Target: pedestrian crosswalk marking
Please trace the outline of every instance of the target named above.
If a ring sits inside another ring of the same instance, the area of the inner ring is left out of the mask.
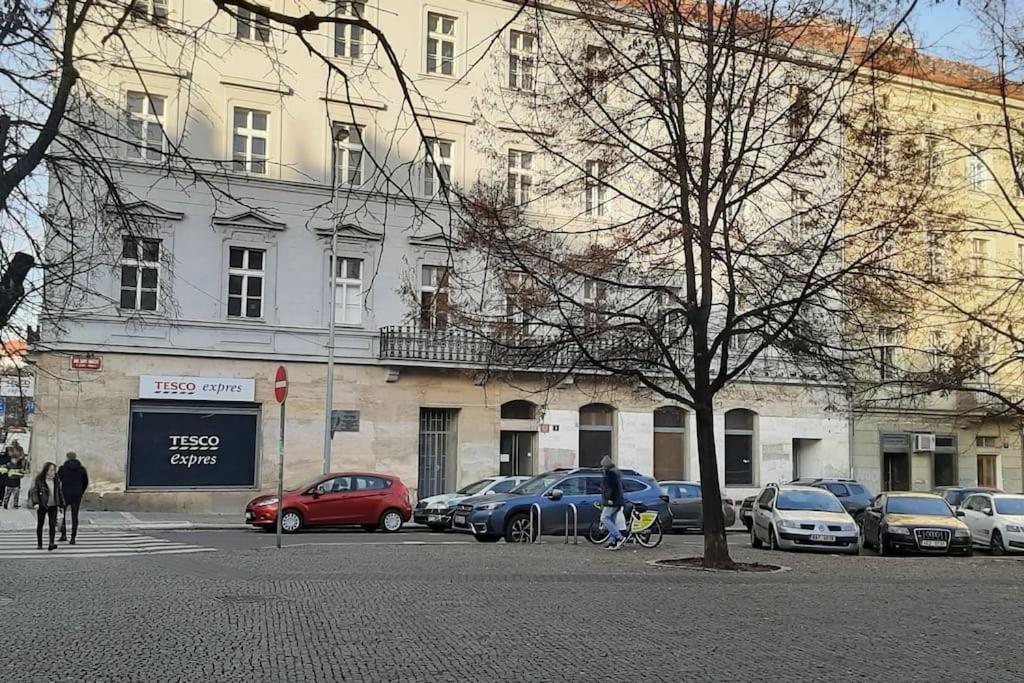
[[[0,534],[0,560],[23,559],[88,558],[114,558],[153,555],[188,554],[216,551],[211,548],[130,533],[112,532],[101,532],[82,530],[74,546],[64,542],[57,542],[58,549],[49,552],[45,548],[48,539],[44,530],[44,550],[37,549],[35,532],[29,531],[5,532]]]

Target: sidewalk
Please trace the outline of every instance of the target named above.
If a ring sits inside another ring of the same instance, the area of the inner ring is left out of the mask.
[[[237,529],[249,528],[243,523],[241,514],[231,513],[173,513],[139,512],[133,513],[121,512],[89,511],[82,509],[80,513],[80,528],[120,530]],[[36,522],[36,512],[28,509],[8,510],[0,509],[0,532],[34,530]]]

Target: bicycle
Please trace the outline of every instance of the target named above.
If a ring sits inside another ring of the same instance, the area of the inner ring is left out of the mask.
[[[634,542],[646,548],[656,548],[662,541],[664,535],[658,517],[658,513],[654,511],[649,511],[643,503],[632,503],[625,537],[625,543]],[[591,526],[587,534],[587,539],[592,543],[599,545],[606,543],[608,538],[608,533],[598,518]],[[594,507],[600,510],[604,506],[599,503],[593,503]]]

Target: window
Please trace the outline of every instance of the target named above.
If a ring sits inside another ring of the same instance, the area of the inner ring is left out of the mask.
[[[963,510],[975,510],[980,511],[983,499],[981,496],[974,495],[966,498],[960,506]]]
[[[624,493],[634,493],[646,490],[649,487],[644,483],[640,481],[632,479],[624,479],[623,486]]]
[[[809,207],[806,193],[794,187],[791,191],[790,202],[791,218],[790,222],[794,234],[798,234],[805,228],[805,224]],[[887,240],[882,247],[884,253],[889,247],[891,240]]]
[[[454,141],[435,138],[427,138],[425,142],[426,148],[423,161],[423,194],[428,197],[433,197],[451,183],[453,168],[453,155]]]
[[[259,318],[263,317],[263,296],[265,252],[263,250],[238,247],[229,247],[228,299],[228,317]]]
[[[654,442],[653,447],[654,475],[657,480],[668,480],[685,478],[685,426],[686,414],[683,409],[673,406],[655,408],[653,416],[654,426]]]
[[[811,92],[809,88],[805,86],[797,86],[795,89],[792,102],[788,114],[788,123],[790,136],[797,139],[805,137],[805,130],[808,124],[811,113]]]
[[[161,241],[155,239],[139,238],[124,236],[122,242],[120,297],[119,305],[121,309],[131,310],[156,311],[159,290],[160,258]]]
[[[986,272],[989,253],[989,240],[981,238],[972,238],[971,243],[971,269],[974,275],[979,276],[983,276]]]
[[[613,441],[614,407],[604,404],[590,404],[581,408],[579,414],[580,422],[578,463],[580,467],[598,467],[603,457],[608,456],[613,456]]]
[[[505,274],[504,293],[505,300],[504,307],[505,319],[507,323],[518,325],[529,329],[534,318],[532,296],[532,279],[527,273],[519,272],[510,272]]]
[[[878,341],[879,363],[880,378],[883,380],[891,379],[895,364],[895,356],[896,332],[895,328],[889,327],[880,327],[878,330]]]
[[[1024,274],[1024,243],[1017,245],[1017,267],[1019,271],[1019,274]]]
[[[932,279],[941,279],[945,277],[945,267],[939,233],[937,230],[926,230],[924,243],[927,260],[928,274]]]
[[[606,297],[606,287],[605,283],[592,279],[588,279],[583,283],[582,300],[581,302],[584,309],[584,314],[585,324],[589,326],[598,326],[604,319],[604,315],[602,312]]]
[[[586,70],[584,76],[584,85],[589,91],[594,100],[602,104],[607,103],[608,99],[607,85],[609,80],[608,72],[610,61],[610,53],[608,49],[600,46],[588,46],[586,50]]]
[[[164,113],[165,105],[165,97],[130,91],[127,93],[128,131],[129,139],[127,149],[127,157],[131,159],[142,159],[150,161],[162,161],[165,153],[165,138],[161,119]]]
[[[387,480],[379,477],[365,476],[353,476],[351,479],[353,490],[380,490],[388,488],[391,484]]]
[[[352,483],[350,477],[346,476],[342,476],[325,480],[316,486],[321,495],[332,493],[342,493],[352,491]]]
[[[335,123],[333,127],[333,137],[335,144],[335,182],[340,186],[356,187],[363,184],[363,151],[362,132],[359,126],[353,124]]]
[[[361,324],[363,286],[362,285],[363,262],[360,258],[337,258],[335,270],[335,324],[356,325]]]
[[[997,468],[998,456],[994,455],[984,455],[978,454],[977,459],[978,485],[994,488],[997,488]]]
[[[449,307],[448,293],[449,279],[449,269],[443,266],[426,265],[422,267],[420,294],[420,324],[423,329],[446,329]]]
[[[449,76],[454,75],[454,63],[456,44],[456,30],[457,18],[433,12],[429,12],[427,16],[427,44],[426,65],[427,73]]]
[[[536,419],[536,405],[530,401],[522,400],[512,400],[501,405],[500,412],[501,419],[508,419],[531,420]]]
[[[155,25],[166,25],[168,14],[167,0],[131,0],[130,10],[132,20],[147,21]]]
[[[245,108],[235,107],[233,111],[233,139],[232,148],[233,170],[239,172],[246,172],[254,174],[265,174],[267,170],[267,146],[269,113]]]
[[[578,476],[565,479],[558,484],[555,488],[561,490],[565,496],[581,496],[587,494],[587,477]]]
[[[519,483],[519,479],[508,479],[496,483],[491,489],[491,493],[506,493],[512,490]]]
[[[334,56],[356,60],[362,59],[364,49],[363,28],[359,26],[342,23],[334,23]],[[337,0],[335,17],[353,19],[362,19],[365,15],[366,4],[364,0]]]
[[[933,181],[938,180],[941,176],[943,161],[941,146],[940,140],[930,137],[926,139],[925,148],[925,165],[926,179]]]
[[[235,9],[236,19],[236,37],[240,39],[249,40],[253,40],[261,42],[268,42],[270,37],[270,30],[269,19],[265,16],[261,14],[256,14],[247,9],[240,8]]]
[[[1013,188],[1013,196],[1017,198],[1024,198],[1024,154],[1016,154],[1013,159],[1009,180]]]
[[[976,436],[976,446],[979,448],[990,448],[992,449],[997,448],[997,436]]]
[[[508,190],[510,198],[515,205],[523,205],[529,201],[533,182],[533,153],[515,150],[508,150]]]
[[[607,199],[607,187],[606,183],[607,163],[599,160],[591,160],[586,163],[585,211],[587,216],[594,217],[600,217],[605,215]]]
[[[825,483],[823,486],[837,497],[848,497],[850,493],[846,486],[840,483]]]
[[[945,339],[943,330],[929,330],[929,347],[928,351],[929,357],[929,365],[932,370],[938,370],[941,366],[945,350]]]
[[[982,192],[987,191],[988,174],[988,169],[985,160],[985,150],[980,146],[970,146],[970,155],[967,160],[967,179],[968,185],[971,190]]]
[[[694,499],[702,497],[702,492],[699,486],[692,484],[674,484],[667,487],[670,496],[678,499],[689,498]]]
[[[511,29],[509,36],[509,86],[512,90],[531,91],[535,90],[537,51],[537,37],[533,34]]]
[[[752,486],[754,482],[753,460],[754,452],[753,442],[755,414],[749,410],[741,409],[728,411],[725,415],[725,484],[735,486]]]

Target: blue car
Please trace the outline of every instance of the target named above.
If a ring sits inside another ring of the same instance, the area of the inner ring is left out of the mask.
[[[584,535],[599,517],[601,511],[593,505],[601,503],[602,470],[597,469],[580,468],[569,470],[554,470],[533,477],[506,494],[495,494],[464,499],[454,509],[452,519],[452,529],[472,533],[479,542],[495,542],[503,538],[510,543],[531,542],[530,520],[532,506],[539,505],[541,513],[540,525],[543,534],[563,534],[566,529],[566,512],[572,503],[578,510],[577,531]],[[658,512],[662,528],[671,528],[671,515],[667,497],[654,479],[631,470],[622,470],[624,492],[627,502],[643,502],[650,511]],[[532,515],[536,524],[536,509]]]

